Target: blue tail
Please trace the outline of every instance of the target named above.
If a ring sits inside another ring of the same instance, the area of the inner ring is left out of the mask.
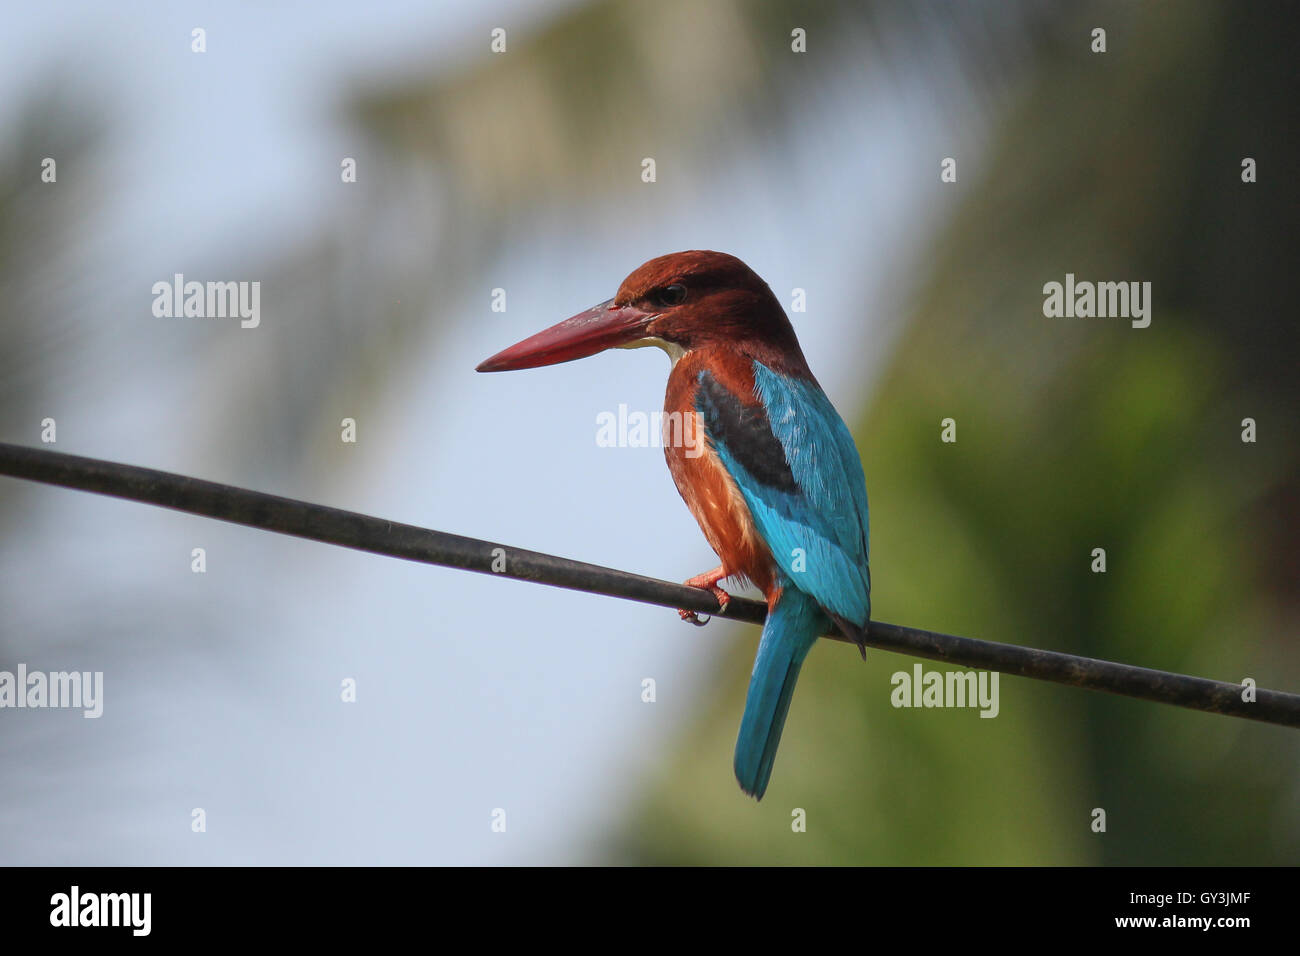
[[[735,773],[742,790],[760,800],[766,790],[794,689],[803,660],[819,634],[830,623],[813,598],[787,584],[766,622],[755,661],[736,747],[734,762]]]

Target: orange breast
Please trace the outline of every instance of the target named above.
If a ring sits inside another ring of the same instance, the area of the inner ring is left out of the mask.
[[[735,483],[709,444],[703,423],[695,412],[694,397],[698,373],[705,368],[743,400],[756,402],[752,366],[744,357],[703,348],[686,353],[677,363],[670,376],[665,401],[664,446],[667,463],[678,490],[728,574],[749,579],[769,598],[774,597],[775,585],[774,562]]]

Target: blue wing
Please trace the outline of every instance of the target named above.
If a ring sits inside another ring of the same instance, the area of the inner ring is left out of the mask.
[[[834,617],[862,629],[870,617],[868,501],[860,458],[848,429],[818,385],[774,372],[759,362],[753,362],[758,405],[746,406],[706,371],[701,371],[695,402],[711,444],[742,493],[760,533],[785,577]]]

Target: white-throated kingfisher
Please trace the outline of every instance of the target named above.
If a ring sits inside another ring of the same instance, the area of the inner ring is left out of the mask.
[[[870,612],[868,505],[863,469],[851,434],[811,373],[788,318],[767,284],[738,258],[712,251],[685,251],[649,260],[625,278],[615,297],[508,348],[478,365],[480,372],[525,369],[580,359],[611,348],[660,347],[673,362],[665,399],[665,422],[690,423],[663,446],[675,484],[722,565],[685,582],[711,591],[724,609],[731,597],[717,585],[725,578],[748,579],[764,594],[769,609],[753,668],[733,764],[741,789],[761,800],[765,792],[801,664],[818,636],[833,625],[864,650]]]

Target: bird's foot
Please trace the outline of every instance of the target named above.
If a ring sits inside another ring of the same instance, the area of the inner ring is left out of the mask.
[[[718,602],[721,611],[725,613],[732,596],[716,583],[728,576],[724,568],[720,566],[710,571],[695,576],[683,582],[687,586],[709,590]],[[678,613],[682,620],[697,626],[703,626],[711,619],[707,616],[702,620],[696,612],[687,610],[679,609]]]

